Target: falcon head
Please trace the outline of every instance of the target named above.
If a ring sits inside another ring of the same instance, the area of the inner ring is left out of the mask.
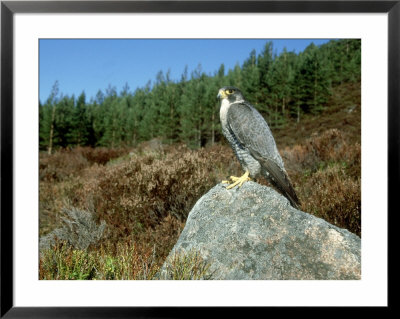
[[[241,92],[238,88],[231,86],[227,86],[222,88],[221,88],[218,93],[217,98],[222,99],[220,100],[226,99],[231,103],[238,101],[242,101],[245,99],[244,98]]]

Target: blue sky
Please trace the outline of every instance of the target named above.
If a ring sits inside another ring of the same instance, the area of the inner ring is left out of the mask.
[[[104,92],[109,85],[115,86],[119,93],[127,82],[132,92],[139,87],[144,87],[149,80],[154,81],[160,69],[165,74],[169,69],[172,80],[179,80],[187,64],[189,75],[200,63],[203,72],[212,75],[217,71],[223,62],[226,72],[238,63],[241,65],[254,48],[257,54],[261,53],[267,41],[272,41],[275,54],[279,54],[285,46],[288,51],[302,52],[311,42],[318,45],[328,42],[328,39],[298,39],[294,40],[284,39],[280,40],[258,39],[203,39],[199,40],[173,39],[146,39],[140,40],[126,39],[41,39],[39,43],[39,98],[44,103],[50,94],[53,84],[58,80],[60,93],[71,96],[73,93],[76,97],[84,90],[88,102],[100,89]]]

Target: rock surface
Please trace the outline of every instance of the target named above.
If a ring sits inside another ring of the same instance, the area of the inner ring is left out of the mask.
[[[211,265],[212,279],[235,280],[255,279],[260,280],[294,280],[301,279],[310,280],[361,279],[361,240],[358,236],[307,213],[294,209],[287,199],[272,189],[252,182],[247,182],[240,188],[226,190],[224,184],[218,184],[198,201],[189,214],[185,227],[160,272],[162,276],[172,256],[177,252],[183,253],[197,251],[205,261]]]

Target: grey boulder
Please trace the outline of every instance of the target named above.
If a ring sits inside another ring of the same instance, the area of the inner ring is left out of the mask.
[[[166,277],[165,272],[175,253],[183,254],[195,251],[209,265],[209,270],[212,275],[209,279],[232,280],[352,280],[361,279],[361,239],[356,235],[344,229],[339,228],[321,219],[292,207],[287,199],[271,188],[249,181],[240,188],[226,189],[224,184],[217,185],[200,198],[189,214],[183,231],[160,271],[161,279]]]

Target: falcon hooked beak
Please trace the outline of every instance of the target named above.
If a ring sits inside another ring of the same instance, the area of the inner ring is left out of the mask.
[[[227,95],[224,90],[220,89],[217,96],[218,97],[216,98],[221,100],[227,97]]]

